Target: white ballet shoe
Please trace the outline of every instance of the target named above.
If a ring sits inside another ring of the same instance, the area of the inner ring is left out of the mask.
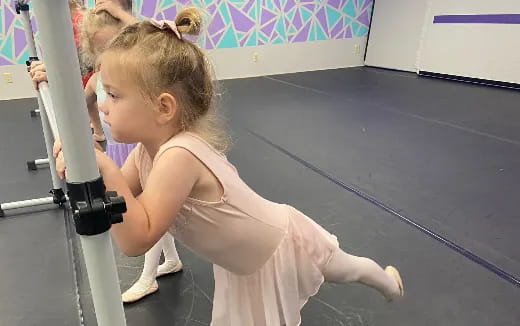
[[[384,271],[391,276],[396,282],[398,287],[398,292],[396,292],[392,294],[386,296],[388,302],[395,300],[404,296],[404,291],[403,282],[400,276],[399,272],[395,267],[391,266],[387,266]]]
[[[130,303],[135,302],[139,300],[148,295],[152,294],[158,290],[158,284],[156,280],[150,283],[147,281],[138,280],[135,284],[122,294],[122,301],[125,303]]]
[[[182,270],[183,266],[182,262],[180,260],[178,261],[166,261],[162,264],[158,266],[157,271],[157,277],[158,277],[169,274],[178,272]]]

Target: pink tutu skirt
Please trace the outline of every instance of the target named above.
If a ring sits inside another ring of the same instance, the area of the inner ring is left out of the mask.
[[[212,326],[276,326],[281,325],[296,326],[301,324],[300,311],[310,297],[316,294],[324,280],[323,271],[339,246],[337,238],[328,232],[304,214],[291,207],[288,229],[286,234],[271,257],[261,269],[250,275],[236,275],[214,264],[215,291],[213,303]]]

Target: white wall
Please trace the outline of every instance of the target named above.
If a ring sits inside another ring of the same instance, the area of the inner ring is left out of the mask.
[[[426,71],[461,76],[516,83],[520,83],[520,25],[492,24],[433,24],[433,16],[438,15],[461,14],[520,14],[520,0],[434,0],[431,4],[424,27],[424,35],[418,59],[418,69]]]
[[[332,40],[285,44],[226,49],[219,49],[208,51],[213,63],[217,78],[222,79],[240,78],[258,76],[339,68],[357,66],[363,66],[363,56],[366,44],[366,37],[338,40]],[[258,60],[254,62],[253,57],[256,52]]]
[[[36,93],[33,88],[31,80],[27,71],[27,67],[24,65],[10,65],[8,66],[0,66],[0,100],[5,100],[36,97]],[[6,83],[4,77],[4,73],[9,73],[12,75],[13,83]]]
[[[214,66],[216,78],[223,79],[241,78],[277,74],[329,69],[357,66],[362,66],[366,43],[366,37],[348,39],[320,41],[238,48],[226,49],[219,49],[208,51],[209,56]],[[0,66],[0,100],[32,97],[36,96],[26,69],[25,65],[13,65],[11,66]],[[3,72],[12,71],[14,84],[6,84],[3,79]],[[257,54],[257,62],[253,60],[254,54]]]
[[[375,2],[365,65],[408,71],[416,71],[416,64],[422,29],[424,22],[428,4],[428,0],[376,0]]]

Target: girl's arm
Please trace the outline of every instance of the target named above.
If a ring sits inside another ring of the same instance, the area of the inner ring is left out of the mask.
[[[131,151],[122,167],[121,168],[121,172],[132,193],[133,197],[138,197],[142,193],[142,189],[139,177],[139,172],[136,165],[137,147]]]
[[[191,192],[201,173],[201,164],[193,155],[183,148],[171,148],[163,153],[155,163],[147,181],[146,187],[136,199],[135,184],[130,186],[125,179],[129,179],[129,175],[124,176],[122,173],[137,173],[124,168],[122,172],[108,156],[100,151],[96,151],[96,158],[107,189],[117,191],[118,195],[123,196],[126,202],[127,212],[123,215],[124,223],[114,224],[111,229],[113,236],[119,247],[126,255],[133,256],[142,255],[152,247],[168,230],[173,223],[183,204]],[[134,159],[133,155],[127,160],[128,164]]]

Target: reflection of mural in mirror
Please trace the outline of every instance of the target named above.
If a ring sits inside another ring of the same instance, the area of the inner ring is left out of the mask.
[[[207,49],[244,47],[271,44],[290,43],[359,37],[367,35],[373,0],[176,0],[136,0],[134,4],[134,11],[140,18],[173,19],[180,8],[190,6],[202,8],[207,12],[208,22],[206,30],[199,40],[201,46]],[[14,0],[0,0],[0,65],[24,63],[28,56],[23,26],[14,9]],[[87,0],[87,7],[92,7],[95,0]]]

